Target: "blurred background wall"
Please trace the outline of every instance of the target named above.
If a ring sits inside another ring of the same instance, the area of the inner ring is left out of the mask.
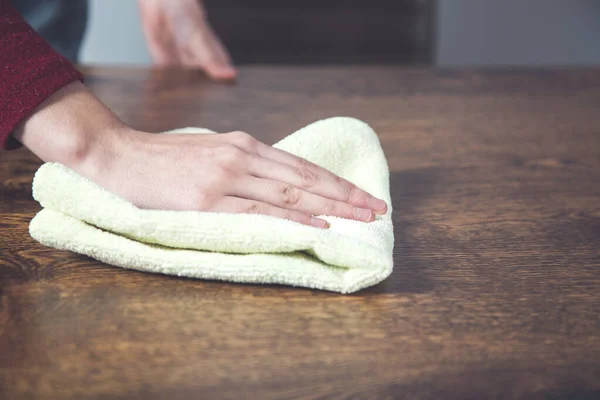
[[[151,58],[146,46],[141,24],[136,0],[89,0],[90,6],[88,28],[81,51],[80,60],[82,64],[136,64],[147,65],[151,63]]]
[[[600,1],[594,0],[439,0],[438,5],[437,47],[436,56],[438,64],[444,66],[467,65],[587,65],[600,63]]]
[[[587,65],[600,64],[600,0],[443,0],[385,1],[327,0],[279,1],[270,3],[264,0],[206,0],[209,16],[221,37],[234,54],[234,59],[245,63],[258,62],[248,53],[244,53],[248,40],[270,34],[269,28],[276,29],[277,23],[243,23],[261,15],[279,20],[274,8],[279,7],[281,14],[294,3],[314,11],[313,15],[291,12],[285,15],[309,16],[307,21],[294,17],[279,26],[289,26],[289,38],[277,34],[280,42],[288,41],[290,49],[303,44],[294,42],[298,36],[293,34],[307,24],[310,29],[305,30],[326,39],[337,34],[344,47],[354,42],[364,57],[350,60],[360,64],[368,61],[410,64],[434,64],[440,66],[485,65],[489,66],[512,65]],[[150,64],[151,59],[145,45],[135,0],[91,0],[90,21],[81,56],[82,64]],[[313,50],[323,62],[342,63],[347,59],[328,59],[323,55],[327,48],[323,47]],[[308,58],[293,59],[294,50],[285,56],[282,49],[279,62],[296,63]],[[267,53],[253,52],[258,60],[267,58]],[[338,21],[340,25],[331,30],[332,21]],[[385,58],[378,59],[378,54],[387,54]],[[263,48],[268,48],[274,44],[265,44]],[[368,36],[371,44],[365,41]]]

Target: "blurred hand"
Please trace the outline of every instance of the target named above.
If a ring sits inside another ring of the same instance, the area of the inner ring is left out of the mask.
[[[208,23],[202,3],[198,0],[138,0],[143,28],[149,49],[156,63],[160,65],[193,67],[202,69],[214,80],[232,80],[236,78],[237,72],[232,65],[229,54]]]
[[[369,222],[375,220],[375,213],[386,213],[386,202],[373,197],[349,182],[305,160],[267,145],[242,132],[208,135],[171,134],[159,135],[137,131],[120,122],[85,86],[78,82],[71,84],[57,92],[39,107],[15,132],[14,136],[43,160],[59,162],[141,208],[153,209],[262,214],[291,220],[307,225],[326,227],[326,221],[313,217],[322,214]]]

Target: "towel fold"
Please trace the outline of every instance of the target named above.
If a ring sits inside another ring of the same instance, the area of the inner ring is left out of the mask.
[[[143,271],[198,278],[250,283],[281,284],[350,293],[378,283],[390,275],[393,267],[393,234],[388,167],[377,136],[367,124],[353,118],[337,117],[313,123],[282,140],[274,146],[315,163],[350,181],[388,204],[388,212],[370,223],[325,216],[320,216],[331,224],[329,229],[321,229],[263,215],[147,210],[140,209],[60,164],[47,162],[36,172],[33,183],[33,197],[44,207],[30,223],[30,235],[42,244],[87,255],[108,264]],[[193,127],[171,132],[188,133],[210,133]]]

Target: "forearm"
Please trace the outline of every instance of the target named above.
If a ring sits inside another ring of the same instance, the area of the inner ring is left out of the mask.
[[[61,163],[85,175],[94,175],[97,171],[92,171],[112,156],[118,138],[131,130],[125,125],[80,82],[73,82],[56,92],[47,99],[28,117],[16,128],[13,135],[18,140],[44,161],[52,161]]]

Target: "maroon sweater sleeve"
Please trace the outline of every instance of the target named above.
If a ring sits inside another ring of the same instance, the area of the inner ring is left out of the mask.
[[[56,91],[74,81],[83,79],[82,76],[68,60],[53,50],[47,42],[43,39],[30,27],[16,10],[9,4],[9,0],[0,0],[0,146],[10,150],[21,146],[10,134],[20,122],[33,112],[35,108]]]

